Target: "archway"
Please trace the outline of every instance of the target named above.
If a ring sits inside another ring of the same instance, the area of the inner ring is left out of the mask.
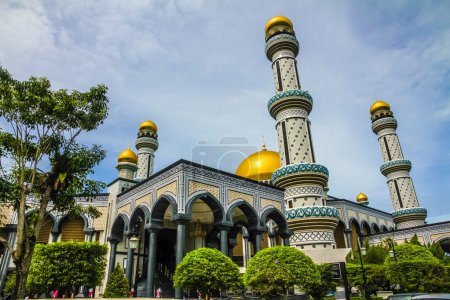
[[[352,218],[349,222],[349,227],[351,230],[351,247],[354,251],[358,249],[357,243],[359,242],[359,237],[361,234],[361,228],[357,220]]]
[[[376,223],[373,223],[372,228],[372,233],[376,234],[381,232],[380,229]]]
[[[266,228],[266,236],[271,239],[269,244],[272,246],[278,245],[282,245],[284,244],[283,240],[288,238],[289,234],[288,233],[288,228],[287,221],[282,213],[277,209],[273,207],[269,207],[262,212],[261,217],[260,226]]]
[[[74,217],[68,216],[64,216],[58,223],[58,227],[60,228],[59,232],[61,232],[60,237],[60,241],[85,241],[85,228],[87,227],[87,223],[85,219],[81,216]]]
[[[437,241],[441,246],[444,251],[446,256],[450,256],[450,237],[444,237]]]
[[[386,226],[384,225],[382,225],[380,230],[381,230],[382,233],[387,232],[388,232],[388,230]]]
[[[368,224],[365,220],[361,222],[361,234],[365,236],[371,234],[371,229],[369,224]]]
[[[340,219],[334,232],[334,236],[336,243],[336,248],[346,248],[345,235],[345,225]]]

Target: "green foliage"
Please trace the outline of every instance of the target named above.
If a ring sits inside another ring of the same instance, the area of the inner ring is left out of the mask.
[[[327,294],[330,290],[335,290],[336,286],[336,282],[333,279],[332,264],[322,264],[317,266],[317,270],[319,271],[320,276],[320,280],[307,286],[305,290],[314,300],[320,300],[324,299]]]
[[[264,299],[269,299],[275,295],[281,295],[287,296],[288,289],[296,285],[308,290],[312,286],[319,284],[320,279],[320,275],[313,261],[301,251],[291,247],[277,246],[261,250],[253,257],[249,261],[248,266],[244,275],[244,284],[250,287]]]
[[[414,245],[418,245],[421,246],[421,243],[419,242],[417,234],[414,234],[414,235],[411,239],[409,243]]]
[[[435,257],[441,260],[444,259],[445,253],[440,244],[441,243],[435,242],[427,249],[435,256]]]
[[[73,286],[96,286],[101,284],[105,274],[107,246],[89,242],[59,242],[46,245],[40,244],[37,245],[34,253],[27,284],[27,290],[31,292],[41,292],[49,290],[56,287],[63,288],[70,288]]]
[[[399,287],[399,291],[404,292],[436,292],[440,291],[440,286],[444,285],[445,270],[442,264],[436,259],[432,260],[414,260],[386,263],[386,276],[392,285],[395,285]]]
[[[129,283],[125,276],[124,272],[120,265],[121,264],[117,264],[115,268],[111,274],[106,286],[105,291],[102,298],[129,298],[130,294]]]
[[[240,288],[242,286],[242,282],[238,266],[229,258],[216,249],[206,248],[201,248],[190,252],[184,257],[182,261],[177,267],[174,276],[174,286],[178,287],[199,288],[207,295],[211,295],[211,293],[223,290]]]
[[[8,274],[4,283],[2,291],[3,295],[11,294],[13,291],[15,283],[16,277],[16,273],[14,272],[12,272]]]
[[[383,264],[385,260],[388,255],[388,248],[385,247],[380,245],[367,245],[366,250],[366,255],[362,257],[363,263],[366,264]],[[360,264],[359,251],[356,250],[349,253],[346,258],[346,262],[353,264]]]
[[[393,258],[387,257],[385,262],[386,274],[387,279],[394,285],[398,287],[401,292],[432,292],[439,291],[445,283],[445,269],[443,264],[426,248],[412,243],[400,244],[402,245],[395,246],[396,262]]]
[[[395,258],[398,262],[403,261],[419,260],[430,261],[438,261],[434,256],[429,250],[424,247],[417,245],[409,243],[399,245],[395,246]],[[385,263],[389,263],[394,261],[394,259],[387,255]]]
[[[361,290],[367,290],[372,291],[381,290],[385,290],[390,286],[385,275],[385,268],[383,265],[369,264],[365,264],[364,266],[366,277],[366,283],[365,287],[362,274],[362,270],[360,265],[352,264],[347,264],[346,266],[349,288],[356,287]]]
[[[108,108],[107,88],[103,85],[90,88],[88,92],[70,91],[62,89],[53,92],[49,79],[32,77],[24,81],[15,80],[5,69],[0,66],[0,122],[4,125],[0,134],[0,200],[14,207],[17,214],[17,234],[15,245],[8,245],[11,249],[15,246],[11,256],[16,266],[18,278],[12,299],[23,298],[28,271],[35,245],[36,238],[42,226],[47,208],[50,204],[53,210],[66,213],[86,213],[96,217],[100,213],[93,208],[83,208],[77,204],[76,197],[82,195],[87,200],[98,193],[105,187],[103,183],[89,179],[93,169],[107,154],[99,145],[88,147],[78,143],[77,139],[82,133],[94,130],[106,120]],[[35,209],[38,213],[35,217],[27,219],[24,212],[28,209]],[[2,161],[6,159],[10,163],[6,170]],[[34,199],[33,206],[27,201],[31,195]]]

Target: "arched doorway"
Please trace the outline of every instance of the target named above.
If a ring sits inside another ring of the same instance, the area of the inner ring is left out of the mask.
[[[344,223],[340,220],[334,232],[334,236],[336,243],[336,248],[346,248],[345,235],[345,227]]]
[[[81,217],[80,216],[74,217],[66,216],[60,221],[61,235],[60,241],[85,241],[85,235],[84,228],[86,227],[85,220]]]

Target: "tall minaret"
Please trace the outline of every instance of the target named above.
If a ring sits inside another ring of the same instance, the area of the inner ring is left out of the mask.
[[[157,132],[157,126],[151,121],[149,120],[142,123],[139,127],[138,137],[135,144],[138,151],[138,169],[136,179],[139,180],[143,180],[149,177],[153,174],[154,158],[154,152],[158,149]]]
[[[417,198],[413,183],[409,173],[412,166],[410,160],[405,160],[402,151],[398,137],[396,133],[397,121],[394,117],[389,104],[383,101],[376,101],[370,108],[373,132],[378,135],[378,139],[384,162],[379,169],[386,178],[394,209],[393,217],[398,229],[407,228],[426,224],[424,221],[427,215],[426,209],[421,207]]]
[[[329,173],[325,166],[315,163],[315,159],[308,116],[312,109],[313,101],[309,93],[301,89],[296,59],[299,49],[299,43],[295,35],[292,23],[288,18],[281,16],[270,19],[265,28],[266,40],[266,45],[265,49],[267,57],[272,63],[276,95],[268,101],[268,109],[271,115],[277,122],[276,126],[278,137],[281,167],[272,174],[272,183],[285,189],[286,216],[290,229],[294,231],[294,235],[290,239],[290,244],[301,249],[333,249],[336,245],[333,233],[340,217],[337,209],[326,206],[326,191]]]

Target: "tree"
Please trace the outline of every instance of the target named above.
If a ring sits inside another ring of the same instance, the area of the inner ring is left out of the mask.
[[[242,282],[238,266],[229,258],[216,249],[208,248],[201,248],[190,252],[184,257],[182,261],[177,267],[173,278],[175,287],[192,288],[199,288],[204,292],[207,298],[214,292],[223,291],[229,289],[234,289],[242,287]]]
[[[244,284],[250,287],[264,299],[269,299],[268,297],[282,294],[287,300],[288,289],[296,285],[306,289],[319,283],[320,279],[320,275],[313,261],[301,251],[291,247],[277,246],[261,250],[255,256],[249,260],[248,266],[244,275]]]
[[[417,245],[421,246],[421,243],[419,242],[417,234],[414,234],[414,235],[409,242],[410,244]]]
[[[364,268],[366,276],[366,284],[364,287],[364,280],[363,282],[362,272],[360,264],[347,264],[346,267],[348,281],[349,285],[349,290],[352,287],[356,287],[360,290],[366,290],[370,292],[370,293],[377,290],[386,290],[386,288],[389,288],[389,283],[385,275],[385,268],[383,265],[371,264],[364,264]]]
[[[92,170],[105,156],[105,151],[96,145],[89,147],[77,143],[80,134],[96,129],[106,119],[108,100],[106,96],[107,88],[103,85],[93,87],[87,92],[60,90],[52,91],[49,79],[32,77],[24,81],[15,80],[8,72],[0,66],[0,116],[10,128],[0,132],[0,200],[13,207],[17,214],[17,231],[15,245],[10,245],[4,238],[0,240],[12,254],[12,258],[16,268],[16,282],[12,299],[23,298],[30,264],[37,237],[45,221],[45,215],[49,207],[55,211],[77,214],[84,212],[98,218],[99,214],[93,207],[83,208],[77,205],[76,196],[81,195],[88,199],[102,190],[105,184],[87,178]],[[31,210],[36,211],[32,217],[27,217],[25,212]]]
[[[437,258],[441,260],[443,260],[445,255],[445,251],[442,248],[439,242],[435,242],[428,248],[431,253]]]
[[[322,264],[317,266],[317,270],[319,271],[320,276],[320,280],[315,283],[308,285],[305,290],[314,300],[322,300],[327,294],[330,290],[335,290],[336,286],[336,283],[333,278],[332,265],[330,264]]]
[[[46,245],[42,244],[36,245],[29,273],[27,284],[27,291],[35,293],[45,292],[54,288],[69,289],[75,286],[87,286],[94,287],[101,284],[105,275],[107,247],[106,245],[101,245],[96,242],[75,242],[65,242],[51,243]]]
[[[8,274],[4,283],[2,291],[3,295],[4,296],[5,296],[12,293],[14,288],[15,282],[15,272],[12,272]]]
[[[386,276],[392,285],[398,286],[400,291],[409,292],[431,292],[439,290],[439,287],[444,285],[445,269],[442,263],[428,250],[424,247],[410,243],[395,246],[396,260],[387,256],[385,263]]]
[[[124,272],[120,265],[121,264],[117,264],[115,268],[111,274],[106,286],[105,291],[102,298],[129,298],[130,294],[129,287],[129,283],[125,276]]]

